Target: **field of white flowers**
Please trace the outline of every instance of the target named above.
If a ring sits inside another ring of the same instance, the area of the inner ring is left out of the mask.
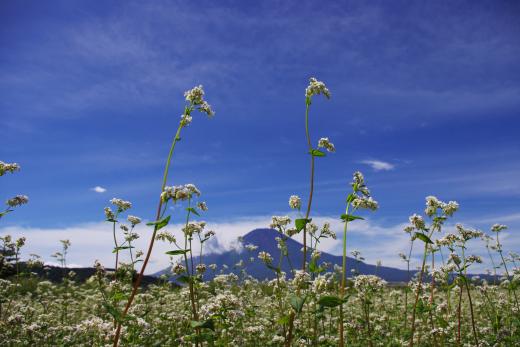
[[[62,250],[53,255],[62,264],[63,278],[57,284],[34,272],[44,266],[39,257],[19,259],[25,238],[13,240],[9,235],[0,235],[0,345],[7,346],[420,346],[520,346],[520,310],[517,287],[520,282],[520,256],[504,252],[500,234],[508,231],[506,225],[494,224],[487,233],[457,224],[453,231],[445,227],[445,222],[454,218],[459,206],[456,201],[444,202],[432,196],[427,197],[424,216],[413,214],[404,232],[410,236],[409,253],[399,255],[408,266],[410,281],[401,285],[389,284],[377,276],[356,273],[346,267],[348,226],[363,218],[363,211],[376,211],[378,207],[361,172],[353,173],[350,191],[345,194],[342,234],[343,266],[329,267],[320,261],[320,240],[337,237],[328,224],[315,225],[311,219],[315,164],[337,149],[327,137],[320,138],[315,147],[310,134],[309,117],[313,97],[331,95],[324,83],[312,77],[305,93],[305,126],[310,168],[310,185],[307,200],[294,195],[289,198],[289,206],[299,217],[293,220],[287,216],[273,216],[270,228],[276,229],[279,253],[255,252],[252,261],[260,262],[273,272],[274,280],[259,281],[243,271],[237,275],[204,262],[204,246],[215,234],[199,219],[208,208],[195,184],[168,185],[169,171],[181,133],[191,124],[193,115],[197,111],[211,117],[215,113],[206,101],[202,85],[185,92],[186,103],[167,157],[155,217],[148,225],[153,231],[147,250],[136,250],[132,242],[139,238],[133,227],[141,223],[141,218],[128,214],[133,204],[115,197],[104,210],[107,224],[114,236],[114,264],[95,264],[95,274],[83,283],[67,266],[68,240],[62,240]],[[141,285],[155,242],[168,242],[172,248],[165,256],[172,256],[171,274],[181,286],[170,282],[168,275],[147,286]],[[282,260],[289,258],[286,240],[297,234],[303,235],[302,262],[291,265],[291,274],[281,271]],[[468,245],[469,240],[480,240],[487,249],[491,275],[483,279],[472,277],[472,265],[484,262]],[[8,200],[0,218],[5,218],[18,207],[29,202],[28,196],[20,195]],[[0,162],[0,176],[7,176],[21,169],[18,164]],[[175,234],[167,229],[172,219],[185,221],[183,231]],[[170,204],[184,206],[183,215],[166,215]],[[413,251],[421,256],[421,262],[415,265],[411,260]],[[129,255],[130,263],[119,260],[122,253]],[[256,245],[244,245],[248,251],[254,252]]]

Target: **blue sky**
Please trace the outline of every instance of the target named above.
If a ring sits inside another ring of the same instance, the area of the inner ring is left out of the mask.
[[[115,1],[2,1],[0,8],[0,132],[2,140],[0,160],[20,163],[23,171],[0,180],[2,200],[19,193],[30,195],[30,203],[2,220],[2,227],[14,232],[36,230],[40,233],[97,225],[103,221],[103,208],[113,196],[133,201],[132,213],[152,220],[165,157],[183,107],[183,91],[201,83],[217,115],[209,120],[199,114],[184,132],[173,162],[170,184],[196,183],[210,208],[205,218],[210,224],[242,223],[243,234],[250,225],[245,222],[288,212],[287,199],[292,194],[308,196],[308,161],[304,130],[304,90],[311,75],[325,82],[333,94],[330,100],[315,98],[311,111],[311,134],[315,141],[327,135],[336,146],[338,152],[317,161],[317,183],[313,214],[324,218],[341,215],[352,171],[362,170],[381,209],[370,216],[371,225],[383,234],[377,237],[360,232],[351,238],[357,248],[395,246],[395,254],[404,246],[399,239],[386,238],[414,212],[422,212],[426,195],[435,195],[444,200],[457,200],[462,208],[455,219],[486,230],[494,221],[511,225],[511,247],[520,248],[520,239],[513,230],[520,225],[520,64],[520,41],[519,4],[514,2],[332,2],[280,1],[252,2],[157,1],[151,2]],[[388,162],[392,170],[375,170],[368,161]],[[93,192],[95,186],[105,187],[106,193]],[[29,243],[33,251],[49,252]]]

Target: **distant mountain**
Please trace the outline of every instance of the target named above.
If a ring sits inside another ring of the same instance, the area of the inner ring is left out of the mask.
[[[235,250],[227,251],[219,254],[215,253],[204,255],[204,264],[216,264],[218,268],[216,272],[218,274],[223,267],[227,266],[223,273],[234,273],[238,274],[244,268],[249,275],[260,280],[275,278],[275,273],[266,267],[264,263],[258,259],[258,253],[262,251],[270,253],[273,258],[273,266],[278,265],[280,251],[277,247],[277,243],[275,238],[279,236],[278,232],[272,229],[256,229],[243,236],[243,245],[253,244],[258,247],[255,251],[250,251],[243,249],[239,251]],[[355,269],[361,274],[372,274],[377,275],[389,282],[404,282],[408,281],[408,272],[404,270],[389,267],[372,265],[361,262],[357,262],[354,258],[347,257],[347,276],[350,276],[350,270]],[[291,265],[295,269],[301,269],[302,261],[302,244],[290,238],[286,241]],[[318,264],[325,263],[329,263],[341,266],[342,262],[342,257],[322,252]],[[291,277],[291,267],[286,257],[284,257],[281,268],[287,275],[287,277]],[[205,280],[211,279],[214,276],[212,271],[208,269],[205,275]],[[169,273],[169,269],[165,269],[155,274],[157,276],[167,273]],[[244,266],[239,268],[235,265],[240,262],[243,262]],[[251,257],[255,259],[252,263],[250,260]]]
[[[68,273],[72,270],[75,274],[73,280],[80,283],[83,283],[96,273],[96,269],[92,267],[82,267],[84,268],[72,267],[63,268],[55,266],[47,265],[43,267],[30,267],[30,269],[25,262],[19,263],[19,270],[23,278],[27,273],[31,273],[42,279],[52,281],[50,282],[58,283],[62,282],[63,278],[68,277]],[[141,282],[141,286],[147,286],[151,284],[155,284],[160,283],[159,279],[155,276],[145,275]],[[14,278],[16,273],[14,267],[12,270],[0,273],[0,278]],[[113,271],[113,269],[108,268],[107,271]],[[137,273],[134,277],[134,281],[137,276]]]

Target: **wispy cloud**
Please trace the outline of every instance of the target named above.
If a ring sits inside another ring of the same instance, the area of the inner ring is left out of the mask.
[[[107,191],[107,189],[103,187],[99,186],[94,186],[96,187],[91,188],[91,190],[97,193],[103,193]]]
[[[360,162],[363,164],[369,165],[373,170],[378,171],[389,171],[394,169],[395,165],[388,162],[377,160],[364,160]]]

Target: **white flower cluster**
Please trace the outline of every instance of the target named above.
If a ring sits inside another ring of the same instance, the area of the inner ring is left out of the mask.
[[[172,268],[171,270],[173,273],[178,275],[183,273],[186,271],[186,267],[179,263],[176,263]]]
[[[276,228],[280,229],[286,226],[291,223],[291,219],[287,216],[273,216],[272,219],[272,221],[270,225],[270,228],[274,229]]]
[[[10,207],[14,207],[22,205],[28,203],[29,199],[26,195],[18,195],[8,200],[7,199],[6,204]]]
[[[131,215],[130,214],[127,218],[128,222],[129,222],[134,226],[141,223],[141,219],[138,217]]]
[[[131,202],[116,198],[114,198],[109,201],[118,208],[118,212],[122,212],[127,210],[131,208],[132,207],[132,203]]]
[[[414,214],[408,218],[411,224],[415,229],[420,230],[424,230],[425,228],[425,222],[422,216],[415,214]]]
[[[321,231],[321,235],[324,237],[329,238],[329,237],[335,240],[337,237],[335,232],[330,229],[330,223],[326,222],[325,222],[322,227],[320,231]]]
[[[352,206],[356,209],[360,208],[372,210],[377,210],[378,206],[378,202],[373,199],[370,195],[370,192],[368,188],[365,183],[363,174],[357,170],[353,175],[353,180],[351,184],[353,189],[354,198],[352,201]],[[361,196],[357,194],[357,193],[361,193]]]
[[[269,264],[271,263],[273,259],[271,255],[268,252],[262,251],[258,253],[258,258],[264,262],[264,263]]]
[[[386,281],[379,277],[374,275],[359,275],[354,278],[354,287],[362,296],[368,294],[372,293],[376,291],[382,290],[387,283]]]
[[[8,172],[10,173],[13,173],[20,170],[20,166],[16,163],[5,163],[2,161],[0,161],[0,176],[4,176],[3,175]]]
[[[290,195],[289,204],[290,208],[294,209],[298,209],[298,211],[301,207],[301,201],[300,197],[296,195],[292,195],[291,197]]]
[[[320,138],[318,145],[319,148],[324,148],[329,152],[335,152],[336,150],[334,144],[329,141],[329,138],[325,137],[326,138]]]
[[[191,238],[194,233],[198,234],[202,233],[206,225],[206,222],[200,221],[202,222],[189,222],[186,226],[182,228],[182,231],[189,237],[187,238]]]
[[[186,99],[191,105],[198,106],[198,111],[205,113],[209,116],[213,116],[215,114],[211,107],[209,103],[204,100],[204,94],[203,86],[199,85],[185,92],[184,95]],[[183,115],[189,116],[189,113]],[[190,121],[191,123],[191,116]]]
[[[491,229],[492,232],[499,232],[508,228],[506,225],[498,224],[494,224]]]
[[[296,270],[294,274],[294,279],[293,277],[292,283],[295,287],[301,289],[306,288],[311,279],[309,273],[306,272],[302,270]]]
[[[361,209],[359,208],[372,210],[374,211],[378,209],[378,202],[372,199],[372,197],[356,197],[352,202],[352,206],[356,209]]]
[[[323,94],[324,95],[329,99],[331,95],[330,92],[323,82],[319,81],[316,78],[312,77],[309,80],[309,84],[307,88],[306,87],[305,95],[307,98],[311,98],[312,96],[317,95]]]
[[[475,238],[479,238],[482,237],[483,233],[482,231],[471,229],[466,228],[461,224],[456,224],[456,228],[462,240],[465,241]]]
[[[427,196],[426,199],[426,205],[425,212],[430,218],[437,213],[439,209],[447,216],[452,216],[459,208],[459,204],[455,201],[450,201],[447,203],[440,201],[437,197],[433,196]]]
[[[195,195],[199,196],[202,194],[194,184],[185,184],[187,185],[171,186],[166,186],[161,194],[161,198],[164,203],[171,199],[175,202],[185,200],[191,199]]]
[[[197,204],[197,208],[202,211],[208,211],[208,208],[206,202],[202,201]]]

